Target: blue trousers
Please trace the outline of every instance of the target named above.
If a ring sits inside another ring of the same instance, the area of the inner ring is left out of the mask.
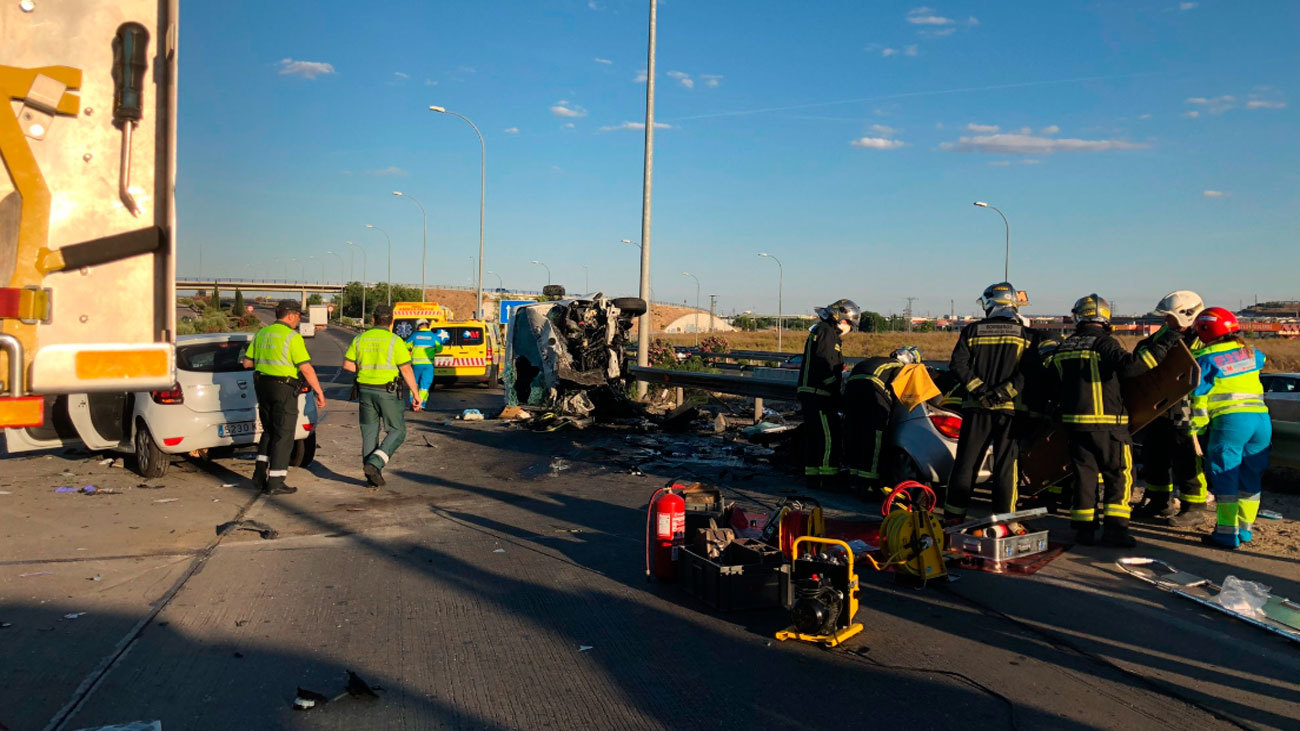
[[[1258,511],[1263,471],[1268,467],[1272,430],[1271,421],[1267,413],[1233,413],[1215,417],[1209,426],[1207,452],[1207,476],[1210,489],[1216,497],[1218,518],[1215,533],[1231,542],[1238,534],[1247,541]]]
[[[434,366],[431,364],[415,364],[413,367],[413,374],[419,388],[418,397],[422,406],[427,405],[428,394],[434,380]]]

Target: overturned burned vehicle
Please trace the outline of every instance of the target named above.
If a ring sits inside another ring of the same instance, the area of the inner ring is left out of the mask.
[[[644,299],[628,297],[609,299],[598,293],[586,298],[565,299],[522,306],[514,310],[507,330],[504,379],[506,404],[532,410],[544,410],[576,419],[625,417],[640,414],[640,407],[628,398],[624,370],[624,354],[634,319],[647,311]]]

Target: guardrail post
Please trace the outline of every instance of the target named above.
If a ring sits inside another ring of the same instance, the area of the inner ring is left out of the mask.
[[[676,387],[675,390],[675,402],[677,407],[681,407],[684,403],[684,389],[681,387]]]
[[[756,424],[762,421],[764,409],[764,403],[762,397],[756,397],[754,400],[754,423]]]

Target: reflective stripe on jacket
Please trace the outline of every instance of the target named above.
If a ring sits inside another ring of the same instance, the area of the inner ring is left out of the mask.
[[[1203,348],[1195,353],[1201,369],[1201,380],[1192,394],[1192,425],[1198,431],[1203,431],[1214,417],[1231,413],[1268,413],[1267,406],[1263,399],[1263,388],[1259,376],[1267,359],[1262,352],[1233,341],[1228,341]]]
[[[1180,335],[1175,331],[1163,327],[1149,346],[1141,347],[1132,353],[1127,352],[1109,332],[1099,325],[1083,324],[1046,359],[1057,380],[1057,396],[1062,412],[1061,419],[1067,426],[1077,429],[1096,430],[1119,429],[1127,427],[1128,417],[1120,386],[1120,379],[1136,376],[1156,366],[1179,341]]]
[[[356,381],[363,385],[386,385],[396,380],[399,375],[399,366],[411,363],[411,355],[406,345],[400,337],[385,329],[373,328],[355,337],[346,352],[345,359],[354,363],[357,368]]]
[[[982,388],[995,389],[1001,387],[1008,399],[992,407],[993,410],[1012,412],[1016,407],[1015,401],[1024,389],[1024,379],[1020,364],[1027,351],[1037,348],[1042,336],[1035,330],[1007,317],[990,317],[966,326],[962,329],[950,360],[950,370],[958,377],[966,395],[963,404],[964,408],[990,408],[981,405],[974,397],[973,393]]]
[[[282,322],[278,321],[258,330],[243,356],[255,362],[255,371],[271,377],[297,377],[299,372],[298,365],[310,361],[305,345],[300,334]]]
[[[437,336],[431,330],[423,329],[411,334],[405,342],[410,348],[412,365],[431,365],[433,362],[432,358],[442,350],[442,345]]]

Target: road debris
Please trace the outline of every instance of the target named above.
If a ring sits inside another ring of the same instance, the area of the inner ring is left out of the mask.
[[[158,504],[162,504],[175,502],[179,501],[179,498],[163,498],[161,499],[157,499],[152,502]]]
[[[434,448],[438,447],[429,439],[428,435],[422,435],[422,438],[426,447]]]
[[[161,721],[134,721],[126,723],[95,727],[88,727],[79,730],[81,731],[162,731],[162,725]]]
[[[63,619],[68,620],[75,620],[87,614],[87,612],[84,611],[80,612],[74,612],[63,615]]]
[[[590,650],[594,649],[594,646],[586,645],[581,645],[577,648],[579,652],[586,652]]]
[[[216,532],[218,536],[223,536],[237,530],[245,530],[259,533],[260,537],[265,540],[270,540],[275,538],[279,535],[276,530],[265,524],[254,520],[243,520],[239,521],[231,521],[221,524],[216,527]]]
[[[552,476],[554,476],[558,473],[567,470],[571,468],[571,464],[559,456],[553,457],[549,465]]]
[[[506,552],[504,548],[498,548],[491,551],[494,553],[504,553]]]
[[[165,485],[160,485],[145,483],[140,483],[136,485],[136,489],[146,489],[150,490],[159,489],[164,489]]]
[[[347,670],[348,680],[345,690],[332,698],[318,692],[298,687],[295,699],[292,705],[293,710],[304,711],[311,710],[317,707],[340,700],[346,696],[366,700],[377,700],[382,687],[368,683],[352,671]]]
[[[1270,510],[1260,510],[1257,516],[1258,518],[1272,520],[1283,520],[1284,516],[1278,512]]]
[[[52,574],[52,571],[40,571],[38,572],[31,572],[23,573],[18,576],[21,578],[31,578],[43,576]]]
[[[95,582],[102,582],[102,575],[97,574],[92,577],[88,577],[87,580]]]
[[[464,421],[483,421],[485,418],[481,411],[477,409],[469,408],[471,409],[465,409],[461,414],[460,418]]]

